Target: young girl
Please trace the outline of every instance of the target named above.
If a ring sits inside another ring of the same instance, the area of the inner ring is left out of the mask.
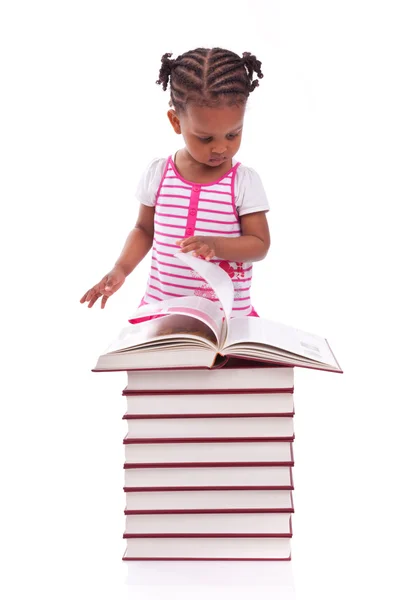
[[[253,79],[254,72],[262,79],[261,62],[246,51],[242,58],[233,52],[219,48],[207,49],[201,48],[185,53],[173,60],[170,53],[163,55],[158,83],[166,90],[170,85],[170,108],[168,118],[175,132],[183,136],[185,146],[170,157],[153,160],[142,177],[137,190],[140,209],[136,225],[129,235],[121,254],[111,271],[83,295],[81,303],[88,302],[89,309],[101,297],[101,308],[105,307],[108,298],[122,286],[126,278],[152,248],[151,268],[142,304],[158,302],[176,296],[199,295],[218,301],[203,280],[174,256],[180,250],[216,263],[229,274],[233,281],[235,293],[232,316],[258,316],[251,303],[250,291],[252,275],[252,263],[265,257],[269,249],[270,239],[266,213],[269,209],[268,201],[259,176],[254,170],[239,163],[234,158],[240,147],[246,104],[249,95],[259,84],[258,79]]]

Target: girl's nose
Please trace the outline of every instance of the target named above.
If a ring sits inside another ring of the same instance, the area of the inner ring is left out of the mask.
[[[214,146],[212,149],[212,153],[218,155],[222,155],[226,152],[227,148],[226,145],[220,145],[218,146]]]

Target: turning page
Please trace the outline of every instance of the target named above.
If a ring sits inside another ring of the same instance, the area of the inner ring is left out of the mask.
[[[213,289],[221,304],[227,320],[229,320],[232,312],[234,295],[234,287],[231,279],[227,273],[217,265],[203,259],[195,257],[188,253],[178,252],[175,256],[199,274],[210,286]]]
[[[104,354],[109,354],[113,352],[131,351],[135,349],[144,351],[146,348],[150,348],[180,346],[187,340],[199,341],[203,345],[211,347],[216,351],[218,346],[218,340],[217,336],[214,332],[207,324],[200,320],[187,315],[171,314],[167,314],[155,319],[145,321],[134,325],[130,325],[122,329],[117,339],[111,343]]]
[[[162,301],[156,303],[143,305],[136,310],[134,314],[130,316],[129,321],[132,325],[137,325],[148,320],[174,314],[193,318],[203,322],[212,330],[219,344],[221,339],[221,335],[223,330],[223,314],[219,307],[213,302],[205,298],[194,296],[187,296],[185,297],[175,297]]]

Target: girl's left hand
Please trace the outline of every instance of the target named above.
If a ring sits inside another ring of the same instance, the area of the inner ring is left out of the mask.
[[[200,256],[208,261],[212,259],[216,254],[215,247],[215,238],[211,236],[194,236],[181,240],[179,240],[175,243],[181,247],[181,251],[185,253],[192,252],[194,256],[198,257]]]

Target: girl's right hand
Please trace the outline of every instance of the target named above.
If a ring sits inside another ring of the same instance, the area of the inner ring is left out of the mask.
[[[116,266],[106,275],[101,280],[101,281],[87,291],[79,302],[83,303],[88,302],[88,308],[91,308],[100,297],[101,299],[101,308],[104,308],[109,297],[115,293],[123,284],[126,278],[126,275],[121,267]]]

